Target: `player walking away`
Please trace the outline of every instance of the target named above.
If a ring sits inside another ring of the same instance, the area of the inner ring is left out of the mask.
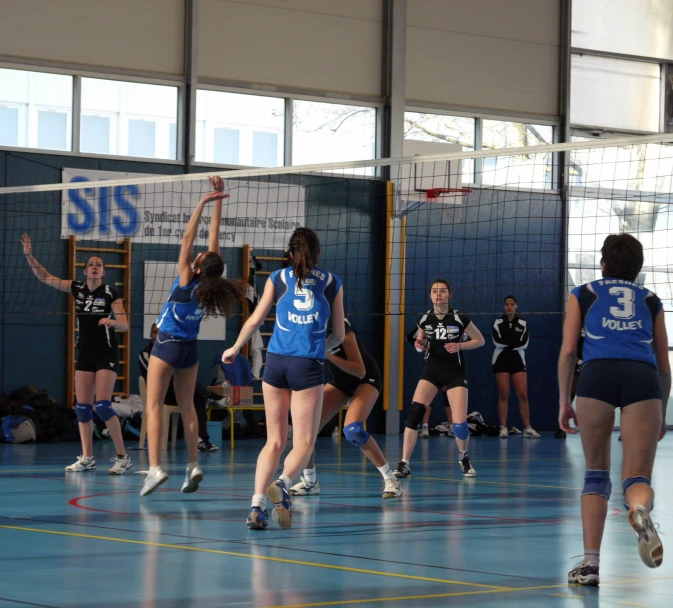
[[[122,475],[133,466],[125,449],[120,422],[111,406],[112,394],[117,377],[118,359],[118,344],[116,333],[128,331],[128,323],[121,297],[114,288],[104,283],[105,269],[103,259],[93,255],[86,261],[84,271],[85,282],[60,279],[49,273],[33,256],[31,238],[26,234],[22,234],[21,241],[26,259],[35,276],[43,283],[62,292],[70,293],[74,296],[78,327],[77,356],[75,371],[76,411],[82,447],[82,453],[75,462],[64,469],[69,472],[83,472],[95,470],[96,464],[93,454],[93,411],[106,425],[116,448],[116,457],[111,459],[113,466],[109,471],[109,475]]]
[[[468,385],[463,351],[482,347],[485,342],[481,333],[471,321],[467,315],[451,308],[450,302],[453,295],[449,283],[443,279],[438,279],[431,285],[430,292],[433,309],[419,318],[415,347],[420,352],[425,352],[425,365],[416,389],[408,415],[404,433],[403,456],[394,473],[398,477],[408,477],[411,473],[409,463],[427,407],[433,400],[439,390],[446,389],[452,412],[454,433],[460,454],[459,465],[464,477],[473,477],[477,475],[471,464],[468,454],[469,430],[467,422]],[[466,342],[462,339],[465,334],[471,339]]]
[[[493,322],[492,337],[495,347],[492,360],[492,368],[495,375],[499,395],[498,404],[498,409],[500,420],[500,428],[499,437],[507,439],[508,435],[507,424],[508,404],[510,389],[510,379],[514,386],[519,402],[519,409],[524,425],[523,438],[540,438],[539,434],[531,427],[528,396],[525,352],[529,343],[529,331],[527,323],[516,314],[518,303],[514,295],[507,295],[504,300],[505,314]]]
[[[622,487],[629,521],[637,536],[640,557],[647,566],[653,568],[660,566],[663,560],[663,546],[650,517],[654,502],[651,478],[657,444],[666,432],[665,413],[671,385],[667,335],[661,301],[654,293],[635,282],[644,262],[642,244],[629,234],[609,235],[603,243],[601,265],[603,278],[575,288],[569,297],[558,369],[560,396],[559,425],[566,433],[577,433],[570,425],[571,418],[577,421],[586,462],[585,482],[581,500],[585,558],[568,574],[568,582],[584,585],[599,585],[600,550],[611,490],[610,469],[610,448],[616,408],[621,408],[621,426],[623,439]],[[571,406],[571,388],[578,340],[584,327],[583,364],[577,387],[577,414]]]
[[[230,317],[233,307],[243,296],[243,287],[237,283],[223,278],[224,263],[220,255],[219,236],[223,199],[227,197],[222,179],[214,176],[210,181],[213,190],[200,200],[185,230],[179,256],[179,274],[174,281],[161,313],[156,323],[159,331],[149,359],[147,375],[147,400],[145,413],[148,417],[147,432],[150,468],[140,495],[147,496],[167,480],[168,476],[161,466],[162,410],[169,385],[172,379],[183,424],[188,453],[188,463],[184,482],[181,488],[182,493],[196,492],[204,475],[198,464],[198,420],[194,405],[194,395],[198,370],[198,336],[203,315]],[[209,231],[209,249],[193,257],[193,247],[203,210],[209,202],[214,202]]]
[[[291,501],[289,492],[292,482],[306,466],[312,452],[319,427],[324,389],[324,365],[327,350],[337,347],[345,338],[342,283],[337,276],[319,267],[320,243],[315,232],[307,228],[297,228],[291,238],[288,247],[293,266],[274,271],[268,279],[261,299],[252,315],[244,325],[234,345],[223,353],[222,360],[226,363],[232,362],[242,347],[263,322],[272,305],[276,304],[275,328],[269,343],[263,378],[263,391],[267,430],[267,441],[257,460],[254,494],[247,522],[249,529],[268,529],[267,497],[275,506],[271,516],[283,530],[291,527]],[[287,455],[280,478],[268,485],[277,470],[287,440],[289,411],[293,421],[293,447]],[[332,322],[332,335],[326,335],[330,318]]]
[[[325,385],[323,403],[319,431],[344,407],[349,404],[344,423],[343,432],[347,440],[360,449],[363,453],[377,468],[384,478],[383,498],[392,498],[401,496],[402,492],[399,480],[395,476],[375,439],[365,430],[365,423],[380,394],[382,387],[382,377],[376,361],[363,347],[352,324],[345,318],[345,337],[343,343],[326,353],[332,375],[331,380]],[[296,496],[319,495],[320,488],[315,469],[315,447],[299,482],[290,489],[290,494]]]

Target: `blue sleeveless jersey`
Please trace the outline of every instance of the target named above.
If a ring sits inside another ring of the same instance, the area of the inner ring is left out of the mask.
[[[620,359],[644,362],[657,367],[656,359],[652,345],[655,318],[662,309],[661,301],[654,293],[634,282],[620,279],[607,278],[594,281],[575,288],[572,292],[579,302],[585,335],[582,353],[583,364],[598,359]]]
[[[292,268],[285,268],[272,273],[269,278],[274,286],[276,306],[276,319],[274,331],[268,346],[268,352],[281,355],[321,359],[326,359],[326,348],[327,328],[331,315],[331,309],[334,299],[342,285],[339,277],[315,267],[305,278],[300,289]]]
[[[179,275],[173,282],[168,298],[156,323],[161,331],[179,339],[190,340],[197,339],[204,312],[196,303],[195,292],[199,284],[198,279],[194,279],[186,287],[179,287]]]

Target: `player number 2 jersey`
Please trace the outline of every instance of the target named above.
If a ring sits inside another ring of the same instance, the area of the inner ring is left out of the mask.
[[[268,347],[268,352],[281,355],[321,359],[326,359],[326,348],[327,328],[330,320],[332,304],[342,285],[341,280],[335,275],[316,267],[304,279],[300,288],[292,268],[286,268],[273,272],[269,278],[274,286],[276,305],[276,317],[275,328]]]
[[[584,364],[594,359],[622,359],[640,361],[656,366],[656,360],[652,344],[655,318],[662,309],[661,301],[654,293],[632,281],[606,278],[594,281],[575,288],[572,292],[579,302],[585,336],[582,354]]]
[[[75,299],[75,307],[77,318],[78,333],[77,344],[78,348],[96,349],[100,348],[109,349],[116,349],[118,344],[115,330],[98,324],[102,318],[113,318],[112,303],[121,298],[118,291],[112,287],[103,283],[91,292],[88,287],[86,282],[72,281],[71,286],[71,292]]]

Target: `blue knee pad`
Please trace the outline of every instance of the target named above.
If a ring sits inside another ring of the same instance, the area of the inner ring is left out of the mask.
[[[93,405],[89,404],[85,404],[77,402],[76,404],[75,411],[78,422],[85,423],[92,421],[93,417]]]
[[[362,422],[356,422],[345,427],[344,426],[343,432],[347,440],[354,444],[356,447],[362,447],[368,440],[370,438],[370,434],[366,431]]]
[[[628,489],[632,486],[638,484],[643,484],[651,486],[651,479],[645,476],[632,476],[634,477],[629,477],[624,480],[622,485],[624,497],[624,505],[626,509],[630,508],[626,501],[626,494]]]
[[[106,422],[115,416],[115,413],[111,405],[111,401],[107,400],[101,400],[94,403],[95,412],[102,421]]]
[[[606,470],[586,470],[585,477],[584,487],[582,492],[582,496],[594,494],[604,497],[608,501],[611,495],[612,485],[610,479],[610,471]]]
[[[468,423],[465,421],[461,423],[453,423],[453,428],[455,437],[461,440],[466,440],[469,436],[469,430]]]

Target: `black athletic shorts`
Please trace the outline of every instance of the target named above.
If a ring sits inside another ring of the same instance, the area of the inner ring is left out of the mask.
[[[90,372],[94,373],[98,371],[105,370],[112,371],[118,374],[118,352],[117,348],[113,349],[104,348],[100,349],[78,348],[75,370],[77,371]]]
[[[380,393],[382,393],[383,382],[381,373],[375,362],[368,365],[366,361],[366,371],[365,376],[361,379],[341,371],[335,373],[334,369],[329,383],[342,392],[352,398],[358,387],[364,384],[372,386]]]
[[[614,360],[593,360],[583,365],[577,384],[577,397],[596,399],[607,403],[615,407],[623,408],[633,403],[662,398],[662,391],[658,371],[654,366],[640,361],[612,359]]]
[[[468,388],[468,384],[465,369],[464,367],[455,367],[443,366],[426,362],[420,379],[429,382],[434,385],[440,390],[444,387],[448,390],[458,387]]]
[[[510,350],[503,350],[499,355],[492,367],[493,372],[494,374],[503,373],[514,374],[523,372],[526,373],[526,366],[521,356],[518,351]]]

